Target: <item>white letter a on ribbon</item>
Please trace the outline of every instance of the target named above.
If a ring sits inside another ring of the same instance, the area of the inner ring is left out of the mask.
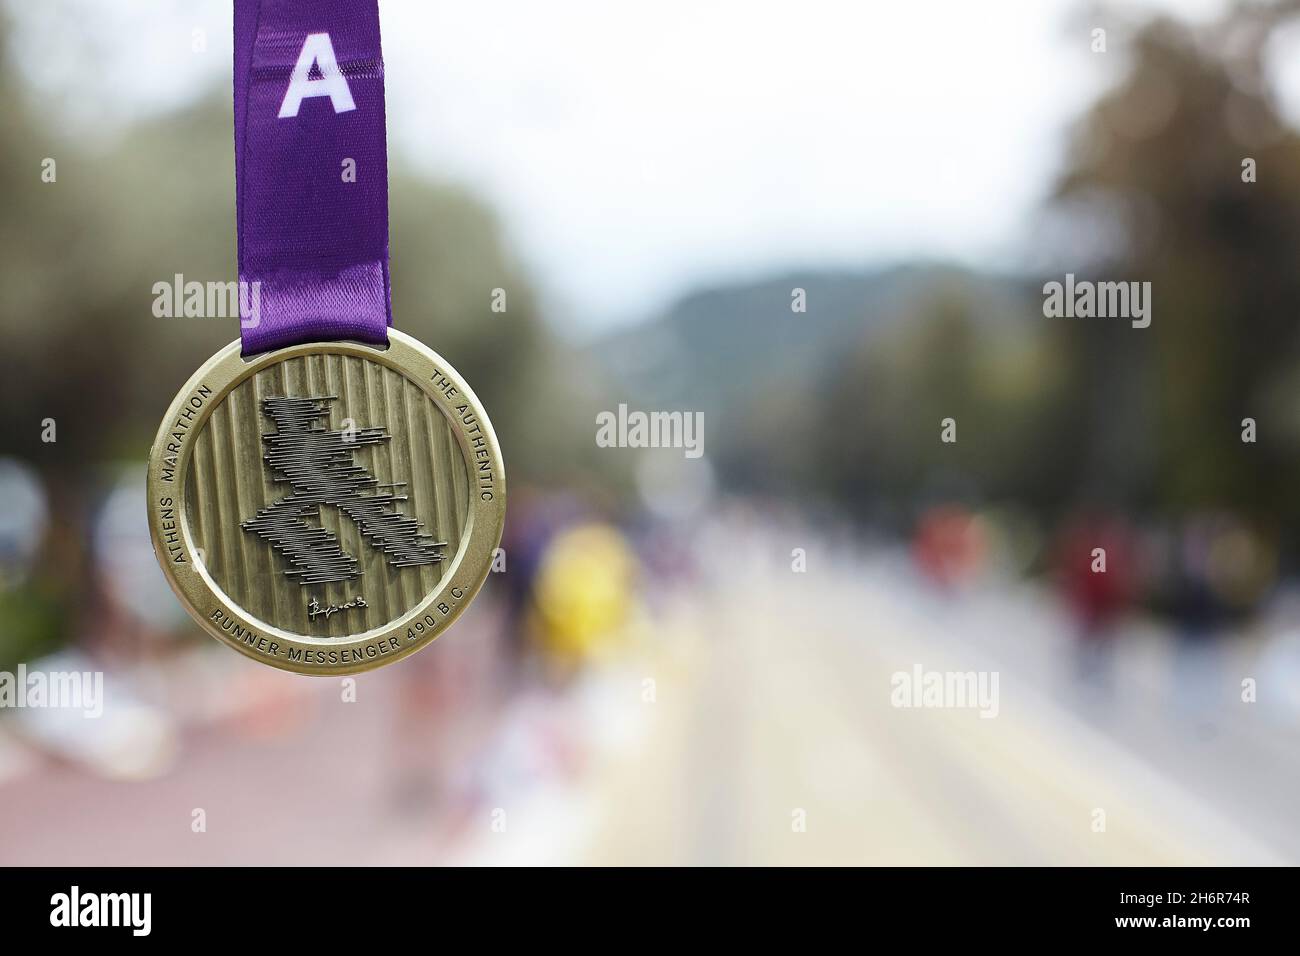
[[[330,38],[329,33],[315,33],[307,36],[293,71],[290,83],[278,114],[279,118],[297,117],[302,100],[308,98],[326,96],[330,98],[336,114],[350,111],[356,108],[346,80],[339,69]],[[319,67],[320,79],[311,79],[310,74],[313,63]]]

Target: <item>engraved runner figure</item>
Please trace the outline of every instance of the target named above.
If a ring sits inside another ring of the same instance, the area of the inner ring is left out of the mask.
[[[356,558],[341,548],[335,535],[325,528],[308,524],[306,515],[319,516],[321,506],[332,506],[352,520],[368,544],[385,554],[390,565],[400,568],[441,562],[446,544],[420,532],[422,522],[398,512],[394,504],[409,497],[388,493],[366,494],[362,491],[405,487],[403,483],[382,485],[353,459],[353,446],[375,445],[392,439],[383,428],[360,428],[348,439],[343,431],[330,431],[318,424],[329,417],[329,404],[337,399],[333,396],[298,398],[279,397],[263,399],[262,411],[275,422],[278,431],[264,436],[266,463],[271,467],[274,482],[288,482],[294,491],[241,523],[241,528],[258,535],[286,557],[292,568],[284,573],[305,585],[352,580],[360,574]]]

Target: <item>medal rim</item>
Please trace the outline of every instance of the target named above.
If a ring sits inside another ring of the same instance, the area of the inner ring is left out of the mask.
[[[350,341],[306,343],[277,349],[244,359],[239,339],[218,351],[199,367],[173,399],[150,448],[146,486],[150,535],[156,559],[181,604],[207,634],[260,663],[298,674],[324,676],[359,673],[404,659],[439,638],[470,604],[487,579],[504,527],[506,484],[500,449],[488,416],[470,386],[441,355],[406,333],[390,328],[388,349]],[[213,412],[238,386],[258,372],[288,359],[316,354],[335,354],[362,358],[390,368],[420,388],[447,418],[462,454],[470,485],[469,508],[457,551],[437,587],[399,617],[383,625],[348,637],[316,637],[294,633],[253,616],[231,599],[196,558],[185,500],[195,441]],[[467,405],[485,442],[494,477],[489,501],[473,484],[474,454],[462,420],[451,405]],[[165,481],[162,456],[177,422],[202,387],[212,391],[189,422],[170,481]],[[277,645],[285,654],[272,656],[231,635],[213,619],[220,610],[236,623]],[[363,659],[339,664],[307,664],[287,659],[289,649],[314,653],[322,650],[361,651]],[[169,556],[161,500],[169,495],[173,500],[172,510],[183,561],[179,563]],[[432,383],[435,371],[455,388],[454,400]],[[365,648],[390,644],[396,638],[397,648],[365,657]],[[424,628],[414,641],[405,638],[418,622]]]

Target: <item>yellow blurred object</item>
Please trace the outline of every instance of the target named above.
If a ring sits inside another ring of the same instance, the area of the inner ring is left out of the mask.
[[[569,528],[558,534],[547,548],[537,577],[535,599],[538,638],[546,655],[576,663],[595,657],[616,643],[620,628],[627,622],[633,609],[634,583],[637,572],[637,559],[619,531],[609,525],[590,523]]]
[[[1207,557],[1207,575],[1209,587],[1219,599],[1233,608],[1246,609],[1259,603],[1276,582],[1277,562],[1276,550],[1268,540],[1249,527],[1235,521],[1229,521],[1216,530],[1210,542]]]

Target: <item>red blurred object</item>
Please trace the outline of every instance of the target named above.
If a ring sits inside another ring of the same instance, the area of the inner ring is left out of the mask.
[[[1085,636],[1102,634],[1130,605],[1136,593],[1137,567],[1135,537],[1127,523],[1114,516],[1091,515],[1078,517],[1067,524],[1060,538],[1057,563],[1063,594],[1071,606]]]
[[[920,570],[930,579],[944,586],[954,586],[971,577],[981,566],[987,551],[987,543],[982,524],[967,510],[957,505],[942,505],[930,509],[920,518],[913,540],[913,557]]]

